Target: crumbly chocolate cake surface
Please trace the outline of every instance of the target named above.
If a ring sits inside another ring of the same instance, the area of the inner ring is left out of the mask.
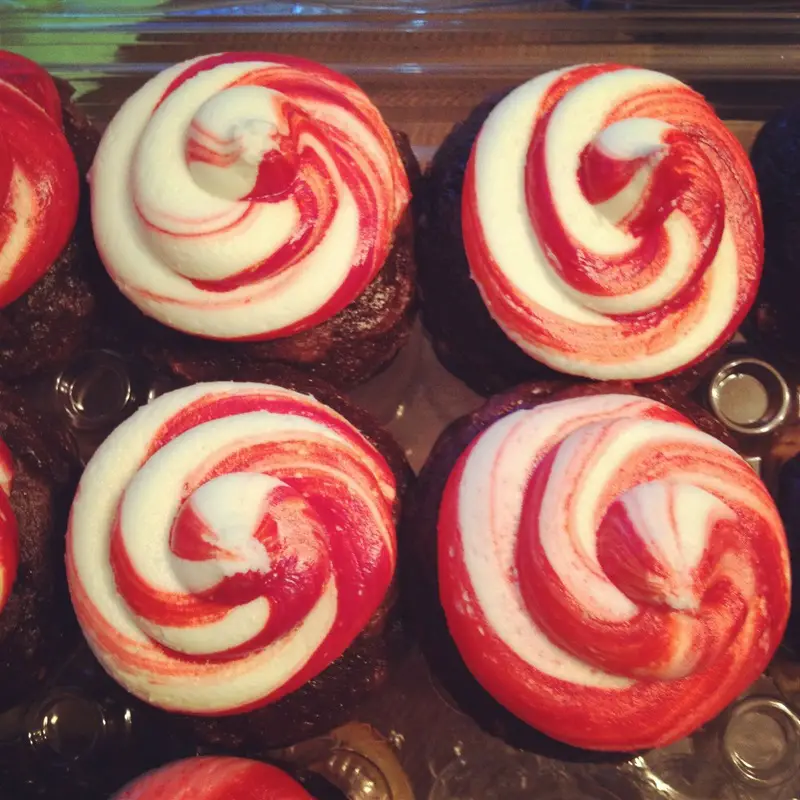
[[[343,388],[356,386],[381,371],[408,341],[416,312],[416,267],[414,255],[414,212],[410,206],[395,233],[394,245],[383,268],[359,297],[336,315],[311,329],[285,338],[255,342],[230,342],[201,339],[168,328],[142,314],[121,297],[127,307],[119,310],[127,320],[131,338],[142,341],[144,354],[156,367],[165,367],[174,374],[188,381],[206,381],[221,368],[246,370],[252,365],[269,362],[291,366]],[[412,193],[418,188],[420,174],[419,167],[406,134],[394,132],[394,138],[409,177]]]
[[[79,635],[67,594],[64,566],[64,545],[68,511],[77,475],[77,458],[74,443],[68,435],[28,408],[20,411],[20,399],[16,390],[0,387],[0,437],[10,450],[13,458],[14,472],[10,501],[17,521],[19,540],[19,569],[9,600],[0,614],[0,711],[24,700],[36,686],[42,683],[63,658],[66,646]]]
[[[458,707],[471,716],[486,730],[512,746],[568,761],[612,761],[628,758],[624,755],[584,751],[555,741],[526,725],[487,693],[469,671],[448,631],[446,619],[438,597],[437,550],[439,508],[447,480],[458,459],[471,442],[494,422],[517,410],[535,407],[543,403],[575,397],[609,393],[636,394],[667,404],[684,414],[702,430],[733,447],[735,441],[721,422],[675,389],[659,384],[635,385],[627,382],[579,383],[565,379],[527,383],[490,399],[476,411],[453,422],[440,436],[420,474],[406,505],[401,532],[408,554],[401,577],[401,584],[411,607],[414,626],[418,633],[436,681]]]
[[[62,97],[64,126],[67,139],[73,150],[83,182],[77,223],[69,242],[56,262],[26,293],[0,311],[0,379],[14,380],[64,364],[85,342],[93,320],[96,304],[97,283],[102,281],[102,268],[95,248],[91,229],[88,190],[85,179],[99,142],[100,134],[70,102],[71,88],[60,80],[57,84]]]

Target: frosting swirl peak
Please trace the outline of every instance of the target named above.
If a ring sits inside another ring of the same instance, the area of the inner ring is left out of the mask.
[[[254,53],[226,53],[197,59],[172,67],[154,78],[124,104],[103,137],[91,174],[93,221],[96,240],[106,267],[118,286],[142,311],[165,324],[194,335],[225,340],[275,339],[306,330],[335,315],[360,295],[382,267],[391,249],[395,229],[410,197],[407,176],[391,134],[376,108],[354,82],[318,64],[293,57]]]
[[[673,78],[651,71],[611,65],[584,65],[542,75],[511,92],[490,114],[473,148],[463,191],[463,235],[471,270],[491,314],[509,337],[530,355],[558,370],[598,379],[654,379],[676,372],[702,359],[732,336],[751,305],[759,282],[763,258],[763,231],[755,179],[745,151],[701,96]]]
[[[50,75],[38,65],[18,55],[0,50],[0,309],[15,301],[52,266],[68,242],[77,219],[79,195],[78,171],[73,154],[64,134],[60,98]]]
[[[382,603],[392,579],[395,562],[394,520],[395,478],[384,460],[359,432],[335,412],[310,397],[266,384],[211,383],[193,386],[161,396],[116,429],[86,467],[73,507],[67,542],[67,571],[75,610],[89,642],[104,667],[130,692],[153,704],[170,710],[209,715],[237,713],[274,701],[319,674],[349,646]]]
[[[713,717],[759,676],[780,642],[789,610],[789,560],[782,523],[765,487],[742,458],[669,407],[634,395],[599,395],[553,402],[507,415],[475,438],[448,479],[439,517],[439,574],[441,597],[450,630],[468,666],[489,692],[524,721],[555,738],[583,748],[628,751],[665,745],[688,734]]]

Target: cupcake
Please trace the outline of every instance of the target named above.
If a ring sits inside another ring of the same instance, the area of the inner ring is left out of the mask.
[[[761,674],[781,640],[789,610],[789,556],[780,517],[765,487],[742,458],[712,434],[718,424],[707,413],[680,400],[678,410],[657,400],[671,399],[656,386],[642,391],[628,384],[564,385],[529,384],[492,399],[472,415],[457,421],[442,435],[423,470],[408,517],[407,536],[413,539],[417,564],[430,565],[426,580],[428,624],[429,650],[452,678],[453,696],[473,703],[481,724],[508,740],[526,728],[583,750],[625,752],[663,746],[684,737],[718,714]],[[437,580],[441,610],[434,610]],[[445,643],[445,623],[452,639]]]
[[[25,58],[0,50],[0,274],[0,379],[13,380],[65,363],[86,340],[95,307],[92,271],[100,270],[92,239],[88,206],[82,208],[80,183],[94,156],[99,136],[69,101],[69,86],[56,83],[43,69]]]
[[[50,676],[62,659],[72,631],[77,632],[69,608],[63,570],[64,533],[77,466],[74,443],[46,420],[22,405],[17,391],[0,388],[0,712],[19,703]]]
[[[751,158],[762,200],[765,240],[764,273],[757,299],[749,319],[748,335],[763,345],[773,357],[777,356],[800,363],[800,327],[793,301],[800,286],[800,271],[797,264],[796,250],[800,237],[796,216],[800,211],[800,200],[797,196],[796,188],[800,173],[800,106],[780,110],[763,126],[754,143],[751,153]]]
[[[441,362],[474,389],[488,395],[523,381],[548,377],[553,371],[599,380],[653,380],[681,372],[706,358],[731,338],[754,300],[762,266],[762,229],[756,184],[745,152],[702,97],[672,77],[649,71],[612,65],[587,65],[548,73],[482,105],[444,141],[426,177],[424,211],[418,227],[419,280],[424,320]]]
[[[74,607],[90,647],[106,671],[131,694],[168,713],[200,744],[256,756],[269,748],[316,735],[350,719],[357,704],[384,681],[393,662],[402,654],[404,641],[394,603],[395,528],[410,473],[400,448],[365,415],[326,386],[276,370],[272,384],[220,382],[192,385],[160,396],[120,425],[99,448],[87,466],[73,504],[67,540],[67,574]]]
[[[269,361],[293,366],[347,388],[362,382],[388,364],[410,336],[415,301],[410,185],[419,171],[405,135],[391,132],[365,94],[347,78],[313,62],[287,56],[229,52],[181,63],[152,79],[122,106],[106,131],[90,174],[94,235],[108,274],[142,315],[131,315],[132,337],[144,341],[148,357],[189,381],[206,380],[219,369]]]
[[[115,796],[115,800],[179,800],[186,797],[195,800],[288,800],[314,800],[301,785],[280,770],[261,762],[231,757],[200,757],[173,763],[140,778],[125,788]]]

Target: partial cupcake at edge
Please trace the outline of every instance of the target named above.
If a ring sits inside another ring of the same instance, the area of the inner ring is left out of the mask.
[[[767,489],[747,463],[732,448],[731,436],[714,417],[682,396],[657,385],[539,381],[493,397],[477,411],[454,422],[437,441],[408,504],[402,535],[415,557],[408,596],[417,603],[417,623],[437,682],[448,697],[485,729],[514,746],[566,760],[596,760],[667,745],[687,736],[719,714],[761,675],[782,639],[790,607],[789,553],[781,519]]]
[[[756,182],[746,152],[701,96],[671,76],[636,68],[602,64],[567,68],[537,77],[505,95],[487,100],[449,134],[426,173],[416,237],[423,320],[441,363],[479,393],[486,395],[561,372],[588,379],[650,381],[681,375],[685,380],[733,336],[754,301],[763,265],[763,235]]]
[[[76,446],[71,437],[33,409],[16,391],[0,386],[0,713],[33,699],[32,695],[53,677],[80,635],[70,608],[63,565],[65,537],[69,507],[80,470]]]
[[[800,234],[797,219],[800,212],[800,198],[797,188],[800,177],[800,108],[796,105],[778,110],[764,125],[757,136],[751,151],[751,158],[762,199],[765,239],[765,254],[764,273],[757,299],[749,318],[745,334],[756,344],[761,345],[770,357],[787,361],[796,367],[800,360],[800,325],[794,301],[800,290],[800,273],[797,257]]]
[[[166,393],[139,410],[108,437],[87,465],[72,507],[67,543],[67,574],[73,605],[87,641],[103,667],[127,691],[169,715],[165,723],[185,732],[188,741],[238,755],[254,755],[316,735],[354,718],[359,703],[383,683],[406,647],[395,599],[396,528],[411,473],[400,448],[367,414],[348,403],[330,386],[280,367],[259,382],[205,382]]]
[[[23,57],[0,50],[0,380],[16,380],[63,365],[86,341],[96,313],[97,280],[103,273],[92,239],[88,195],[82,186],[96,150],[100,136],[70,101],[71,91],[65,82],[56,82],[45,70]]]
[[[284,55],[226,53],[198,58],[163,71],[125,102],[105,132],[90,175],[94,236],[107,271],[131,304],[120,304],[120,316],[127,319],[132,344],[142,343],[149,360],[188,381],[213,379],[222,368],[272,362],[293,366],[345,388],[358,385],[387,366],[408,339],[416,310],[411,191],[420,173],[406,136],[390,130],[371,101],[351,80],[316,63]]]
[[[134,781],[114,796],[111,800],[175,800],[179,798],[191,798],[195,800],[287,800],[313,800],[312,796],[299,784],[281,770],[261,762],[232,757],[198,757],[173,763],[145,775]]]

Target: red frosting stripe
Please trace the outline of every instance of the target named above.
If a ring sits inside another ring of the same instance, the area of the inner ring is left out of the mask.
[[[257,761],[230,757],[199,757],[176,762],[139,778],[115,796],[115,800],[314,800],[303,787],[279,769]]]
[[[48,73],[32,62],[17,55],[0,51],[0,309],[16,300],[48,270],[66,246],[75,224],[78,209],[79,185],[77,167],[62,127],[61,103],[55,86]]]
[[[760,675],[781,640],[789,611],[789,569],[787,545],[778,513],[762,482],[736,453],[696,428],[673,409],[639,397],[602,395],[556,402],[510,414],[482,433],[462,456],[447,483],[439,518],[439,574],[442,600],[453,637],[470,669],[492,695],[526,722],[553,737],[579,747],[602,750],[635,750],[666,745],[692,732],[723,709]]]
[[[515,90],[495,108],[480,133],[468,167],[463,194],[463,234],[470,267],[490,312],[507,334],[531,355],[560,370],[595,378],[657,378],[681,370],[709,354],[732,336],[755,298],[763,259],[763,232],[755,180],[745,151],[701,96],[674,79],[652,72],[614,65],[589,65],[548,73]]]
[[[202,384],[161,396],[117,429],[97,452],[84,473],[73,507],[68,536],[67,569],[76,614],[95,653],[109,672],[132,693],[165,709],[208,715],[238,713],[273,702],[315,677],[348,648],[382,603],[393,577],[396,555],[394,524],[395,477],[372,445],[342,417],[310,397],[266,384]]]

